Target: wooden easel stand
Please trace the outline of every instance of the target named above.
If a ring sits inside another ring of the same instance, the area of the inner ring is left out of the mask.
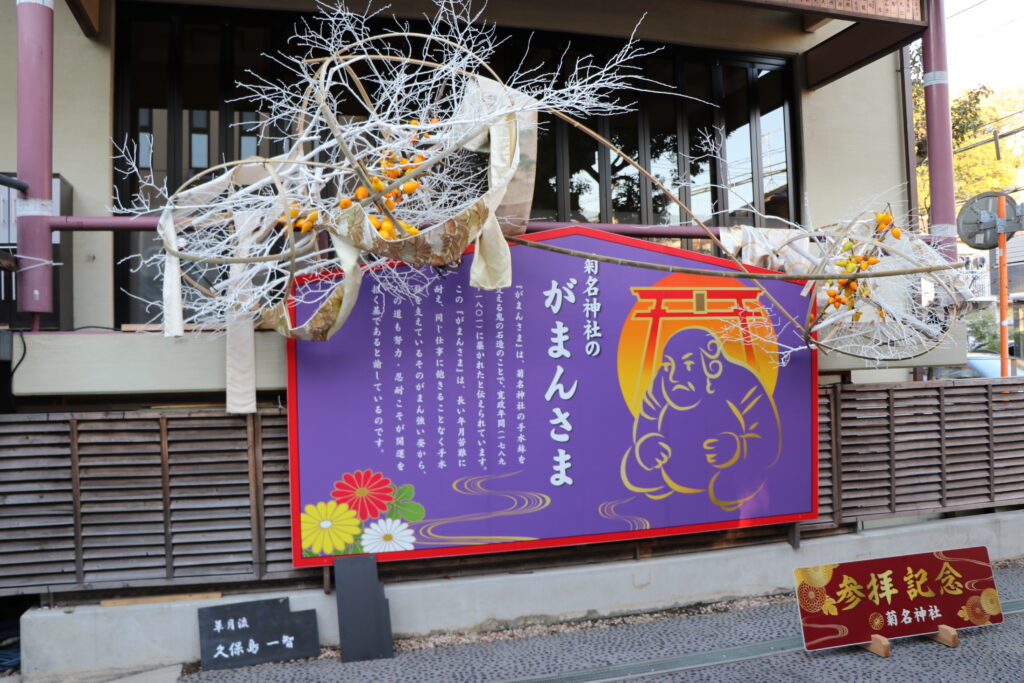
[[[924,634],[929,638],[949,647],[959,647],[959,638],[956,629],[947,625],[940,625],[937,632],[933,634]],[[870,643],[862,643],[861,646],[876,655],[882,657],[891,657],[891,645],[889,639],[879,634],[874,634]]]

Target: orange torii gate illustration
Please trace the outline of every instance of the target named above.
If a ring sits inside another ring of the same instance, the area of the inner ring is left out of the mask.
[[[751,341],[750,320],[754,316],[768,319],[758,300],[762,291],[744,286],[717,286],[661,287],[631,287],[639,306],[646,304],[646,308],[633,311],[629,316],[631,320],[647,320],[649,325],[644,348],[643,360],[634,395],[634,400],[646,389],[644,380],[651,377],[658,360],[659,351],[664,345],[662,338],[666,328],[662,322],[707,320],[706,327],[711,331],[730,323],[737,324],[741,332],[747,363],[751,366],[756,366],[757,362]],[[664,341],[676,331],[688,326],[684,324],[668,331]]]

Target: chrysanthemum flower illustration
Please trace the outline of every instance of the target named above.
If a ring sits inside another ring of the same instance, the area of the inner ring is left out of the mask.
[[[391,481],[380,473],[367,470],[344,474],[342,480],[335,482],[331,496],[340,503],[344,503],[352,507],[356,512],[361,520],[378,516],[387,509],[387,504],[393,501],[393,490]]]
[[[347,544],[352,543],[356,535],[360,535],[360,523],[356,516],[356,512],[347,505],[331,501],[307,505],[300,519],[302,546],[317,554],[324,553],[330,555],[343,550]]]
[[[369,526],[363,533],[362,542],[363,549],[367,552],[372,553],[412,550],[415,537],[413,532],[406,523],[396,519],[384,519]]]

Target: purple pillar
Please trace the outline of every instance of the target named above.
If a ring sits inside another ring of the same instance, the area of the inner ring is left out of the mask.
[[[22,312],[52,313],[52,266],[39,264],[52,258],[50,231],[52,163],[53,61],[53,0],[17,0],[17,177],[29,183],[29,191],[17,201],[19,272],[17,276],[17,292],[18,310]]]
[[[945,32],[944,0],[929,0],[929,26],[923,36],[923,76],[926,111],[926,125],[928,144],[929,184],[931,203],[930,214],[931,234],[938,236],[956,236],[956,214],[954,194],[953,153]]]

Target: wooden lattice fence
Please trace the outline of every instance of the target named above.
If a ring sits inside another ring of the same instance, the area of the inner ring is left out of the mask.
[[[319,570],[293,570],[289,552],[287,442],[286,414],[277,409],[242,417],[209,410],[20,414],[0,415],[0,594],[36,593],[290,580],[319,581]],[[825,386],[819,392],[819,519],[801,526],[813,533],[842,533],[864,519],[1024,505],[1024,379]],[[602,549],[554,549],[523,555],[392,563],[386,574],[396,579],[456,572],[460,567],[475,571],[499,571],[520,560],[560,564],[778,540],[782,530],[751,529],[606,546]]]

